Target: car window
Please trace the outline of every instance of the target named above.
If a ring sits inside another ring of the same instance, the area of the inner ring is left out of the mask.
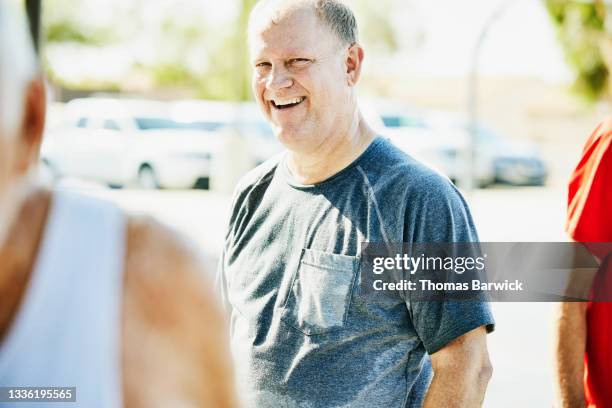
[[[79,118],[77,122],[76,127],[81,128],[85,128],[88,126],[89,120],[90,119],[86,118],[82,117],[84,118]]]
[[[140,130],[147,130],[162,129],[175,128],[176,126],[175,122],[171,120],[167,119],[159,118],[135,118],[136,124]]]
[[[477,141],[485,143],[497,143],[501,141],[500,136],[484,125],[478,124],[476,128],[477,132],[476,133]],[[471,125],[467,124],[463,126],[463,130],[469,133],[472,131]]]
[[[139,117],[135,119],[137,125],[140,130],[158,130],[162,129],[185,130],[194,130],[213,131],[223,127],[223,124],[215,122],[182,122],[167,118]]]
[[[107,130],[114,130],[119,131],[120,129],[118,125],[114,120],[106,119],[104,122],[103,128]]]
[[[483,141],[491,142],[492,143],[500,141],[500,137],[490,129],[484,126],[479,126],[477,135],[480,140]]]
[[[426,126],[425,122],[420,118],[412,116],[398,115],[383,115],[382,118],[385,127],[392,128],[408,127],[411,128],[425,128]]]
[[[225,126],[224,124],[216,122],[195,122],[187,124],[187,128],[198,130],[214,131],[219,129]]]

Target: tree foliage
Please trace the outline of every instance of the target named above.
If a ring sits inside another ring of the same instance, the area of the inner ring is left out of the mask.
[[[234,0],[236,13],[230,20],[222,23],[203,19],[196,11],[197,0],[185,0],[149,2],[145,0],[133,0],[129,2],[114,0],[105,5],[105,13],[96,12],[103,3],[91,0],[44,0],[42,29],[44,41],[48,46],[59,47],[66,45],[86,47],[102,53],[104,47],[123,47],[131,51],[126,53],[132,60],[132,72],[125,75],[128,79],[136,76],[147,77],[154,88],[186,89],[195,96],[208,99],[237,100],[251,100],[251,71],[246,37],[249,15],[258,0]],[[399,35],[397,29],[387,15],[389,10],[403,0],[350,0],[349,4],[355,9],[360,20],[361,38],[370,46],[384,53],[397,52]],[[121,89],[125,85],[120,78],[114,83],[98,82],[84,74],[84,79],[74,78],[61,78],[55,71],[52,60],[46,65],[51,77],[66,87],[84,89],[93,85]],[[161,19],[151,20],[150,14],[161,15]],[[211,8],[215,0],[207,0]],[[143,48],[152,49],[152,52],[143,52]],[[158,13],[151,13],[154,8]]]
[[[610,96],[610,73],[611,67],[606,54],[607,50],[606,44],[610,41],[610,34],[606,32],[606,6],[602,0],[596,0],[589,2],[570,0],[545,0],[548,11],[558,30],[558,36],[564,50],[567,61],[573,68],[576,74],[574,89],[578,94],[589,100],[594,100]]]

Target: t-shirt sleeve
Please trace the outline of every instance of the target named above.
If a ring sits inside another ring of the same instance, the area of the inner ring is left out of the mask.
[[[227,291],[227,283],[225,275],[225,247],[221,254],[220,258],[218,262],[217,267],[215,278],[215,288],[217,292],[220,299],[221,305],[223,309],[226,313],[229,313],[230,309],[229,301]]]
[[[414,242],[431,243],[478,242],[478,237],[473,220],[466,202],[457,189],[447,180],[436,175],[425,180],[422,192],[414,204],[418,207],[419,211],[411,211],[412,216],[407,216],[407,222],[416,222],[418,226],[414,231]],[[494,328],[494,319],[488,302],[476,300],[453,300],[443,299],[414,301],[409,298],[409,309],[413,324],[426,350],[430,354],[437,352],[452,341],[473,330],[484,326],[490,333]]]
[[[215,288],[220,298],[224,311],[229,314],[231,307],[229,302],[226,272],[225,264],[226,266],[227,252],[229,251],[232,241],[234,227],[239,209],[238,202],[241,190],[237,187],[233,194],[231,201],[229,219],[226,227],[224,244],[222,250],[217,266],[215,278]]]
[[[600,124],[591,135],[585,146],[581,159],[571,177],[568,192],[568,212],[566,229],[570,237],[576,241],[583,242],[607,242],[612,241],[612,218],[611,214],[612,204],[612,116]]]

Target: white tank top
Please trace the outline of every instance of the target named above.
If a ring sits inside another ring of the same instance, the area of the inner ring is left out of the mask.
[[[47,222],[35,266],[22,302],[9,332],[0,346],[0,387],[76,387],[76,403],[0,403],[0,407],[16,407],[25,408],[45,406],[56,408],[114,408],[122,405],[121,347],[121,316],[126,226],[124,215],[115,205],[66,191],[59,191],[54,193]]]

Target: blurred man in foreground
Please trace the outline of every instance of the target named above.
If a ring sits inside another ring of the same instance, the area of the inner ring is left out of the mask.
[[[357,27],[352,11],[337,0],[277,1],[261,0],[251,15],[249,34],[255,98],[288,152],[261,165],[242,180],[236,192],[219,278],[232,310],[232,344],[239,374],[241,392],[250,407],[397,407],[472,407],[481,405],[491,371],[486,344],[486,329],[494,323],[487,304],[479,302],[413,302],[405,296],[365,298],[359,289],[360,252],[362,243],[465,242],[478,240],[466,203],[450,182],[406,155],[382,138],[377,137],[365,122],[357,106],[355,87],[360,77],[365,50],[357,43]]]
[[[76,387],[76,403],[52,403],[57,407],[235,407],[223,321],[212,291],[203,281],[203,270],[192,249],[172,232],[150,220],[127,217],[111,204],[67,192],[52,192],[36,185],[32,175],[37,162],[45,118],[44,88],[22,15],[9,7],[20,3],[1,1],[0,6],[0,387]],[[41,406],[42,400],[32,403],[5,400],[0,406]]]
[[[603,296],[590,302],[561,303],[559,319],[557,323],[556,355],[557,369],[557,381],[560,403],[563,408],[586,407],[612,407],[612,305],[609,290],[609,273],[612,260],[608,252],[609,245],[597,246],[587,244],[587,248],[597,247],[601,252],[590,251],[601,261],[601,267],[590,295],[604,289]],[[571,178],[569,189],[567,232],[573,240],[585,243],[601,242],[606,243],[612,242],[612,116],[597,127],[587,142],[581,159]]]

